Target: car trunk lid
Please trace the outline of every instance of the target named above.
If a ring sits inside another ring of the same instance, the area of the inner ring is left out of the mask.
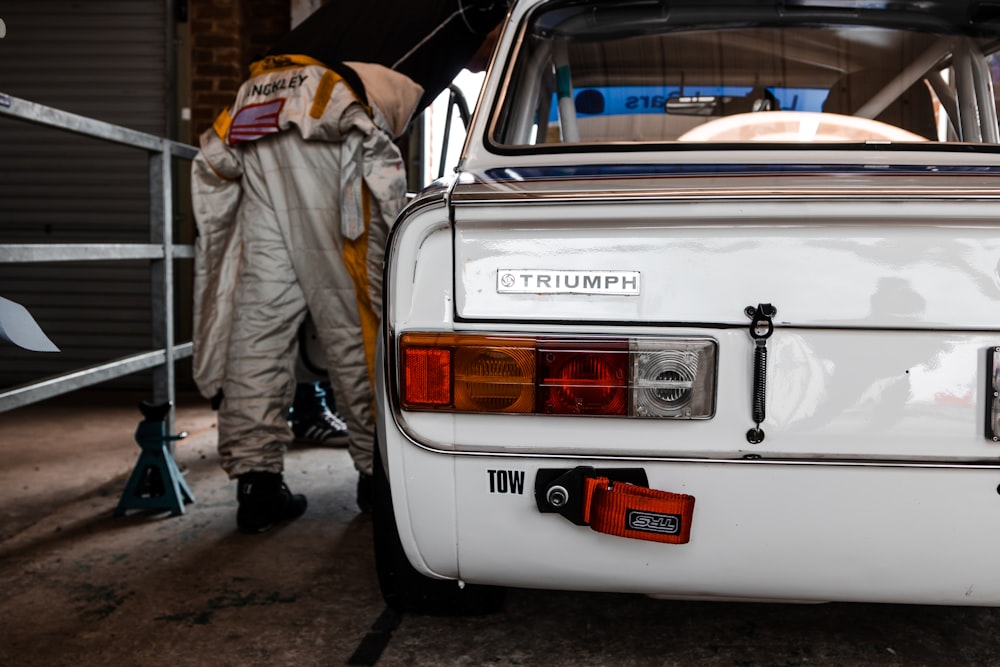
[[[1000,329],[1000,224],[996,212],[1000,181],[995,177],[955,178],[826,176],[822,177],[687,178],[645,177],[478,180],[457,186],[452,196],[455,214],[456,306],[459,318],[477,320],[665,323],[724,325],[747,325],[746,307],[767,302],[777,306],[776,324],[787,326],[910,329]]]

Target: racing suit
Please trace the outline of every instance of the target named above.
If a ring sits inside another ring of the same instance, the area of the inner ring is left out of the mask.
[[[340,410],[350,430],[349,451],[359,472],[370,475],[374,437],[373,400],[375,344],[381,311],[382,264],[388,229],[405,200],[406,185],[403,161],[392,139],[403,133],[424,91],[408,77],[377,64],[343,63],[335,71],[308,56],[270,56],[255,64],[233,103],[200,138],[200,149],[192,168],[192,194],[196,220],[194,378],[202,394],[209,398],[223,392],[219,413],[219,449],[222,465],[231,478],[253,471],[282,473],[284,454],[293,437],[285,417],[295,389],[296,332],[308,309],[316,324]]]

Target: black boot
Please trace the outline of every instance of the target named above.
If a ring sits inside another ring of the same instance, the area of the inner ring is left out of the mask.
[[[279,473],[263,472],[255,472],[242,473],[238,478],[237,496],[239,505],[237,513],[237,526],[240,531],[246,533],[262,533],[278,522],[297,518],[305,512],[307,505],[306,497],[301,494],[292,494]]]

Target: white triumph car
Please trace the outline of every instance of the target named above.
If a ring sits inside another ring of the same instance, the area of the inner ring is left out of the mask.
[[[388,246],[378,390],[379,447],[375,479],[376,562],[385,599],[399,609],[428,613],[476,613],[497,609],[505,587],[628,592],[667,598],[1000,605],[1000,149],[994,79],[1000,76],[1000,3],[971,0],[522,0],[508,15],[455,175],[422,191],[398,218]]]

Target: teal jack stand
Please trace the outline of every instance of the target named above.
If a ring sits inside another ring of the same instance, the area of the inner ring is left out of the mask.
[[[154,405],[143,402],[139,407],[145,418],[137,427],[135,439],[143,450],[113,515],[122,517],[128,509],[151,509],[170,510],[173,516],[184,514],[184,503],[194,503],[194,498],[170,452],[169,443],[185,438],[188,434],[168,435],[165,418],[173,406],[170,402]]]

